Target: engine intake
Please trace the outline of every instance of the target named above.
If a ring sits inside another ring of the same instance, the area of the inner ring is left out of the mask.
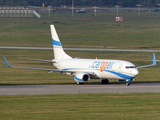
[[[90,76],[86,73],[76,73],[78,74],[74,75],[74,79],[77,83],[81,83],[80,82],[82,83],[87,82],[90,80]]]

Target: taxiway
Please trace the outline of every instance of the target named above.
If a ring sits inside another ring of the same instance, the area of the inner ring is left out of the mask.
[[[160,92],[160,83],[132,83],[131,86],[125,86],[125,84],[118,84],[98,85],[87,84],[81,85],[44,85],[4,85],[0,86],[0,95],[30,95],[47,94],[77,94],[100,93],[121,93],[119,94],[126,93],[139,93],[156,92]]]
[[[64,50],[68,50],[81,51],[111,51],[126,52],[152,52],[152,53],[156,52],[160,52],[160,50],[145,50],[131,49],[106,49],[92,48],[64,48]],[[53,48],[45,47],[21,47],[7,46],[0,46],[0,49],[16,49],[31,50],[53,50]]]

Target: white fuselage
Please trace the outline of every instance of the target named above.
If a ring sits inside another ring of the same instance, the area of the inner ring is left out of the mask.
[[[87,73],[93,73],[95,74],[97,78],[106,79],[131,79],[135,78],[138,73],[138,69],[135,66],[135,65],[130,62],[121,60],[117,60],[101,59],[59,59],[54,65],[58,70],[73,71]]]

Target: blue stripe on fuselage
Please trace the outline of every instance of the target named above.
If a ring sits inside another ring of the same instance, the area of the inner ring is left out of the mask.
[[[109,72],[116,75],[125,79],[133,79],[135,77],[131,76],[117,72],[108,70],[104,70],[104,71]]]
[[[132,79],[136,77],[131,76],[121,73],[109,70],[103,70],[103,71],[111,73],[125,79]],[[68,68],[62,70],[69,71],[77,71],[79,69],[73,68],[69,68],[67,69]],[[100,69],[96,69],[98,71],[102,70]],[[83,69],[82,67],[81,70]],[[94,69],[92,69],[94,70],[96,70]]]
[[[52,40],[52,44],[56,46],[63,46],[60,44],[62,43],[53,39]]]

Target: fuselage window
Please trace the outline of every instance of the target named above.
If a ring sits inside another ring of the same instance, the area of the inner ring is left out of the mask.
[[[126,69],[132,68],[136,68],[136,66],[126,66]]]

